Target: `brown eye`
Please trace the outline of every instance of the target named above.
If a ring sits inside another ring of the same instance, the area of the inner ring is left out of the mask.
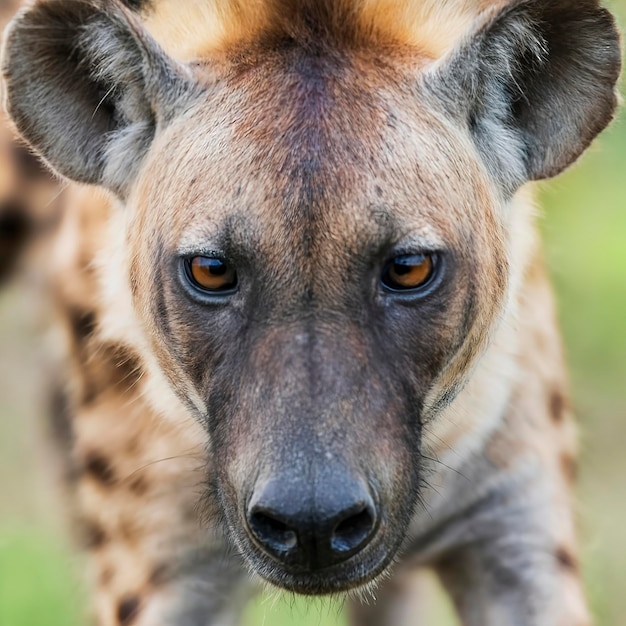
[[[394,291],[403,291],[418,290],[428,285],[433,277],[435,266],[434,254],[417,254],[415,255],[408,255],[398,256],[388,263],[383,273],[382,280],[383,285],[389,290]]]
[[[187,261],[188,276],[194,286],[204,291],[218,293],[230,292],[235,289],[237,282],[237,275],[235,269],[219,258],[200,256],[196,256]]]

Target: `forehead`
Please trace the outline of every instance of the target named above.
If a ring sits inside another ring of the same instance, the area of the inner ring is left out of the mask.
[[[292,47],[227,63],[222,61],[201,77],[208,83],[203,98],[156,141],[140,183],[140,204],[167,223],[171,246],[193,249],[227,231],[251,242],[256,237],[281,240],[314,228],[328,236],[337,231],[344,240],[397,239],[406,234],[422,238],[435,248],[444,239],[457,238],[475,222],[478,208],[483,212],[493,204],[487,179],[466,136],[449,121],[419,89],[420,63],[404,50],[393,50],[376,57],[364,50],[350,54],[329,50]]]

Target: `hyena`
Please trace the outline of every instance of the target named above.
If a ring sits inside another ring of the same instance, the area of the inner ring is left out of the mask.
[[[613,116],[620,65],[619,40],[613,19],[597,0],[267,0],[141,1],[49,0],[36,2],[17,15],[5,34],[2,65],[6,108],[20,134],[55,172],[72,183],[64,193],[65,214],[46,267],[67,347],[67,382],[59,390],[56,414],[85,539],[93,557],[96,621],[100,626],[234,625],[259,579],[298,594],[318,595],[377,590],[378,604],[351,606],[355,626],[406,626],[412,622],[404,580],[421,566],[436,571],[466,626],[586,626],[591,623],[581,587],[572,506],[576,445],[552,300],[533,220],[533,196],[526,183],[555,176],[575,161]]]

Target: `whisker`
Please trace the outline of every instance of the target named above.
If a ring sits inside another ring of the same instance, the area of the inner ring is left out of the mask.
[[[139,467],[122,479],[121,482],[125,482],[131,479],[138,473],[154,465],[169,461],[188,458],[194,459],[199,457],[199,455],[190,453],[184,453],[182,454],[174,455],[154,460],[147,463]]]

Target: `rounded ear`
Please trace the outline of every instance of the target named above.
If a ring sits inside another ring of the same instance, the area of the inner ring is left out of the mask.
[[[102,185],[123,196],[134,177],[159,125],[166,123],[194,92],[195,85],[185,67],[170,59],[147,33],[135,17],[116,0],[44,0],[20,12],[6,30],[2,61],[6,108],[21,134],[55,171],[78,182]]]
[[[461,118],[471,131],[481,154],[492,174],[509,192],[525,182],[555,176],[575,161],[612,119],[617,103],[616,85],[621,69],[620,39],[613,17],[594,0],[516,0],[505,8],[489,15],[485,24],[460,47],[432,68],[425,82],[440,98],[451,115]]]

